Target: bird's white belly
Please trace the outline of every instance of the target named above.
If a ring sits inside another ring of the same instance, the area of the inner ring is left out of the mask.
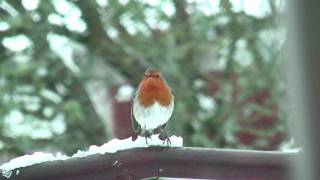
[[[174,105],[174,101],[172,100],[170,105],[168,107],[160,105],[159,103],[155,103],[152,105],[148,107],[144,107],[141,105],[137,103],[140,103],[136,100],[134,104],[133,110],[133,114],[136,120],[140,125],[142,130],[150,130],[155,129],[164,124],[169,120],[172,114]]]

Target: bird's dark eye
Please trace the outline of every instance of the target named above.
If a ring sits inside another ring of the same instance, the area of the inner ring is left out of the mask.
[[[161,75],[157,74],[155,76],[157,79],[161,77],[159,76]]]

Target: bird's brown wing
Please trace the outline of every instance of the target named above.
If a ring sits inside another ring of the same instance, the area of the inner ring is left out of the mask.
[[[133,106],[134,104],[132,100],[131,102],[131,118],[133,130],[136,132],[139,132],[141,127],[140,126],[136,120],[133,113]]]

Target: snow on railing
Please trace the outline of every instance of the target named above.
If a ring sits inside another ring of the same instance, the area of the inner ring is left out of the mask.
[[[0,166],[3,176],[0,175],[0,179],[20,179],[24,180],[31,179],[98,179],[140,179],[152,177],[188,178],[205,179],[249,179],[253,180],[274,179],[280,180],[289,178],[290,163],[292,159],[299,155],[301,151],[295,152],[261,151],[205,148],[197,148],[183,147],[183,138],[174,136],[170,136],[171,148],[162,142],[164,141],[158,139],[158,135],[154,135],[148,140],[148,144],[145,143],[145,138],[139,136],[134,142],[130,138],[122,140],[114,139],[103,145],[99,146],[90,146],[89,151],[79,151],[71,157],[60,154],[53,155],[49,153],[44,153],[38,152],[31,155],[27,155],[13,159],[11,161]]]
[[[93,145],[89,147],[88,151],[79,151],[72,156],[68,156],[58,153],[55,155],[51,153],[36,152],[30,155],[26,155],[19,157],[15,158],[8,162],[1,165],[0,167],[0,171],[3,177],[10,178],[13,174],[13,170],[21,168],[31,166],[37,164],[51,161],[68,160],[68,159],[81,158],[91,155],[97,154],[114,153],[121,150],[136,148],[140,147],[159,146],[167,146],[167,143],[159,139],[157,134],[147,139],[147,144],[145,138],[140,136],[134,141],[130,138],[122,140],[117,139],[113,139],[106,143],[100,146]],[[175,136],[170,136],[171,147],[183,147],[183,138]],[[20,170],[16,170],[14,175],[18,176],[20,174]]]
[[[115,153],[95,154],[79,158],[70,158],[66,160],[59,160],[36,164],[31,166],[18,168],[12,171],[11,179],[21,179],[25,180],[32,179],[93,179],[97,180],[114,179],[140,179],[152,177],[158,177],[208,179],[237,179],[266,180],[275,179],[280,180],[289,179],[290,161],[300,153],[290,153],[269,151],[236,150],[224,149],[202,148],[196,148],[178,147],[176,148],[164,147],[137,148],[124,150]]]

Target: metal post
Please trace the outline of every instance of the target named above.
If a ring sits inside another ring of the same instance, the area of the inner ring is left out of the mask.
[[[288,1],[289,6],[288,9],[290,12],[289,17],[290,21],[288,31],[289,34],[288,41],[290,45],[289,58],[289,76],[290,84],[289,88],[291,101],[294,103],[294,108],[295,126],[293,132],[299,144],[303,145],[303,158],[296,161],[295,166],[294,177],[297,179],[319,179],[320,175],[320,141],[319,137],[320,119],[320,23],[319,19],[320,15],[320,0],[304,0],[306,1],[297,0],[293,1]]]

